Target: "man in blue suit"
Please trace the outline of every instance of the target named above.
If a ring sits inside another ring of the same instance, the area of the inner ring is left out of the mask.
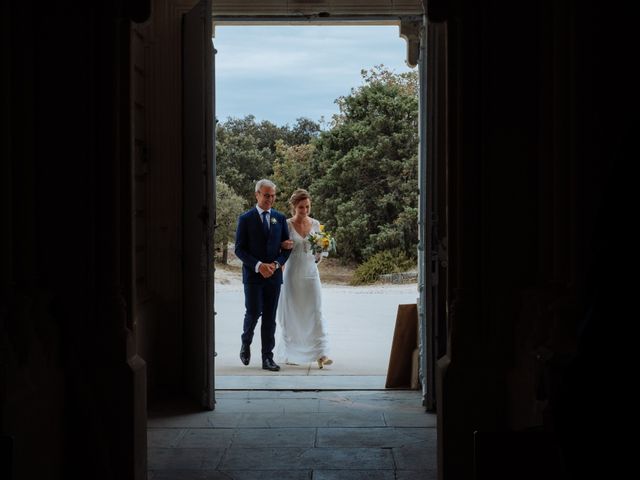
[[[273,349],[275,345],[276,311],[283,277],[281,269],[292,251],[281,248],[282,242],[289,239],[289,232],[285,216],[272,208],[276,195],[276,185],[269,180],[263,179],[256,182],[255,193],[258,205],[239,216],[235,244],[235,253],[243,264],[243,279],[245,298],[245,312],[240,359],[245,366],[250,362],[250,347],[258,319],[261,315],[262,369],[276,371],[281,369],[273,360]]]

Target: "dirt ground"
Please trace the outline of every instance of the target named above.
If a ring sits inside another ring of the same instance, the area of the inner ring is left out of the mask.
[[[322,283],[325,284],[348,285],[353,275],[356,266],[342,265],[338,259],[328,257],[322,260],[319,265],[319,269]],[[219,284],[227,284],[241,282],[241,263],[235,256],[230,249],[227,265],[223,265],[220,261],[216,262],[215,282]]]

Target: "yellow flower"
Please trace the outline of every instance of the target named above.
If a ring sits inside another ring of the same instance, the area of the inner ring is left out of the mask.
[[[308,235],[307,239],[311,245],[311,249],[312,253],[317,254],[322,253],[327,254],[332,251],[335,251],[335,241],[331,235],[325,231],[319,232],[313,232]],[[322,230],[324,230],[324,226],[321,226]]]
[[[321,223],[319,227],[320,231],[320,232],[324,232],[325,230],[325,226],[322,224]]]

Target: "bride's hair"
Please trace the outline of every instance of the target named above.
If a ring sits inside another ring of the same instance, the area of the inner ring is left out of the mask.
[[[307,199],[311,200],[311,197],[308,191],[304,189],[296,189],[290,197],[288,202],[291,207],[292,214],[295,214],[295,208],[298,203],[303,200]]]

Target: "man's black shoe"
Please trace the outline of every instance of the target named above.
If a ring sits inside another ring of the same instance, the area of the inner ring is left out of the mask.
[[[278,371],[280,370],[280,366],[275,363],[272,359],[268,358],[263,360],[262,367],[263,369],[273,371]]]
[[[250,351],[250,345],[245,343],[243,343],[241,347],[240,354],[240,358],[243,364],[245,365],[249,365],[250,361],[251,354]]]

